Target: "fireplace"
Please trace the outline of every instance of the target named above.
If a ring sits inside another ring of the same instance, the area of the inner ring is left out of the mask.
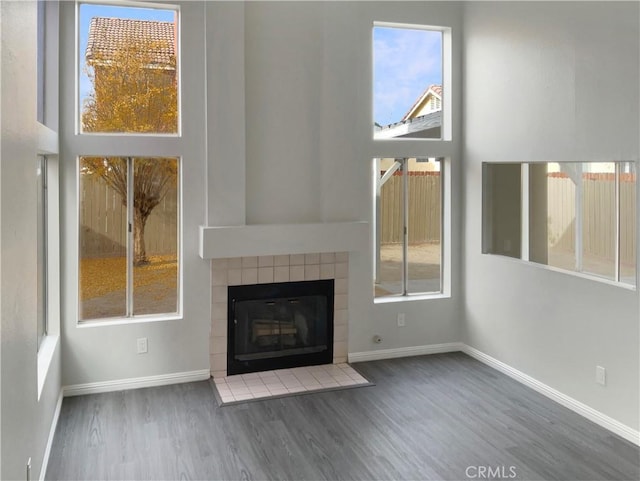
[[[312,365],[327,364],[333,362],[333,353],[334,325],[333,321],[334,305],[334,279],[232,286],[228,286],[228,325],[227,370],[228,375]]]

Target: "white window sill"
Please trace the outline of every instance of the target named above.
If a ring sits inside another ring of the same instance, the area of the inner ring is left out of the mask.
[[[77,327],[82,328],[104,327],[122,325],[169,321],[182,320],[183,316],[179,313],[174,315],[162,316],[153,315],[128,318],[114,318],[90,320],[85,320],[77,322]]]
[[[452,297],[450,295],[442,293],[430,293],[426,294],[422,293],[423,294],[396,295],[387,296],[374,298],[374,304],[381,304],[401,302],[420,301],[428,300],[445,299],[449,299]]]
[[[47,335],[43,340],[38,351],[37,358],[37,368],[38,400],[39,402],[46,379],[59,339],[59,335]]]
[[[616,281],[593,274],[582,272],[574,271],[553,266],[546,265],[531,261],[521,260],[523,259],[498,254],[484,253],[482,254],[485,255],[507,260],[508,262],[512,262],[562,274],[580,278],[601,283],[635,292],[637,289],[635,285]]]

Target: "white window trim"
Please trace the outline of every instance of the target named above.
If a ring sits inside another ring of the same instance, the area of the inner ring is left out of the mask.
[[[441,250],[440,257],[440,284],[441,290],[437,292],[421,292],[401,294],[393,294],[385,296],[372,296],[375,304],[394,302],[421,300],[447,299],[451,297],[451,207],[451,160],[448,156],[440,159],[441,185],[441,233],[440,246]],[[374,186],[373,193],[373,217],[371,222],[373,245],[372,261],[374,268],[373,274],[375,278],[375,267],[377,263],[377,255],[378,241],[376,233],[377,226],[376,211],[377,193]],[[375,180],[380,175],[376,167],[377,163],[374,159],[372,168]],[[424,158],[429,156],[418,156],[412,155],[407,158]],[[378,156],[373,159],[382,158]]]
[[[62,165],[65,181],[63,196],[65,219],[65,251],[71,253],[65,260],[63,312],[76,327],[91,327],[182,320],[186,317],[185,292],[198,292],[203,267],[197,264],[199,259],[185,256],[185,246],[192,236],[185,237],[186,228],[196,236],[202,220],[194,216],[207,202],[198,183],[201,178],[202,164],[205,155],[203,134],[205,123],[202,95],[205,79],[197,67],[198,59],[194,56],[186,57],[184,53],[203,49],[199,31],[184,30],[185,15],[189,16],[188,22],[195,22],[201,15],[195,3],[187,1],[176,1],[169,4],[147,2],[142,0],[136,2],[84,1],[61,3],[61,50],[71,54],[61,56],[61,113]],[[178,313],[120,318],[95,319],[79,321],[79,270],[78,179],[77,164],[79,156],[98,155],[108,157],[175,157],[180,159],[179,212],[180,231],[178,236],[179,276]],[[178,45],[180,129],[180,134],[120,134],[78,134],[78,91],[79,77],[77,73],[79,53],[77,14],[79,2],[105,5],[155,7],[178,10]],[[189,299],[189,310],[196,312],[202,310],[204,303],[199,299]],[[195,186],[185,190],[186,185]]]
[[[442,33],[442,78],[443,99],[441,99],[442,115],[441,137],[435,139],[423,138],[425,139],[411,138],[382,138],[374,139],[372,130],[370,135],[373,141],[377,143],[411,143],[411,144],[448,142],[452,140],[453,136],[453,124],[452,120],[453,104],[456,100],[453,92],[452,69],[452,31],[451,27],[431,25],[425,25],[393,22],[373,21],[373,27],[396,28],[403,29],[437,31]],[[372,103],[370,124],[372,127],[375,123],[373,116],[373,81],[372,83],[371,98]],[[373,80],[373,64],[372,62],[371,73],[371,77]],[[429,146],[430,151],[429,154],[433,156],[433,152]],[[393,155],[385,155],[384,157],[393,157]],[[402,154],[397,157],[404,157]],[[422,155],[418,157],[423,157],[426,155]]]
[[[40,400],[60,337],[60,268],[59,185],[59,150],[58,119],[59,110],[58,91],[59,19],[59,2],[44,2],[44,16],[45,32],[44,43],[47,47],[42,58],[39,52],[37,61],[43,61],[43,123],[36,121],[36,154],[46,156],[47,180],[46,217],[46,287],[47,291],[45,308],[46,324],[46,333],[42,341],[38,340],[39,345],[37,353],[37,399]]]
[[[394,296],[376,297],[372,290],[372,299],[374,304],[423,300],[432,300],[452,298],[452,259],[451,255],[452,237],[452,159],[458,158],[458,150],[453,138],[453,107],[457,101],[453,86],[453,59],[452,28],[448,26],[379,21],[375,20],[371,26],[370,37],[372,43],[374,27],[385,27],[429,30],[442,32],[442,66],[444,99],[441,103],[442,109],[442,135],[440,139],[391,138],[387,139],[375,139],[372,130],[368,131],[369,142],[366,142],[365,154],[369,159],[382,158],[413,158],[436,157],[444,158],[441,164],[443,175],[442,183],[441,258],[441,293],[410,293],[405,296]],[[370,107],[368,127],[374,126],[373,111],[373,48],[369,66],[370,77]],[[375,192],[374,190],[372,205],[372,219],[375,215]],[[372,243],[372,262],[374,261],[376,246]],[[372,238],[375,243],[375,232],[371,231]]]

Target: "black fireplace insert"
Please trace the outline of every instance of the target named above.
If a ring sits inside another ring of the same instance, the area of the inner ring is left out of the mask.
[[[333,330],[334,280],[307,281],[235,286],[228,286],[228,337],[227,374],[232,375],[269,370],[331,363],[333,359]]]

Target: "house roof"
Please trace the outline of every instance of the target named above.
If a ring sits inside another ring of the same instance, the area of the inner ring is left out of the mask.
[[[435,111],[424,115],[407,119],[396,123],[385,126],[380,126],[375,123],[374,132],[374,139],[385,139],[406,137],[409,138],[436,138],[440,136],[440,130],[442,123],[442,111]]]
[[[129,42],[133,39],[143,39],[153,42],[155,49],[153,53],[153,63],[157,65],[171,65],[175,60],[175,24],[171,22],[99,17],[93,17],[90,22],[87,46],[85,54],[88,63],[97,58],[108,60],[124,42]]]
[[[426,90],[420,95],[416,101],[405,114],[402,119],[403,121],[411,118],[411,116],[424,101],[430,93],[434,94],[441,99],[443,90],[442,85],[433,84],[428,86]]]

